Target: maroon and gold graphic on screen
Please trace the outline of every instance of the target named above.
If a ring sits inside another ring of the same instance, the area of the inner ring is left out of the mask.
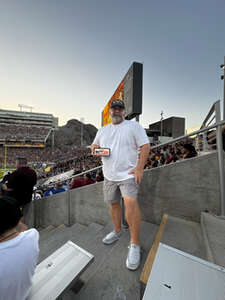
[[[124,80],[122,80],[118,87],[111,98],[110,99],[104,109],[103,114],[103,123],[102,125],[104,126],[112,122],[109,111],[111,104],[113,100],[119,99],[123,101],[124,99]]]
[[[126,112],[126,119],[131,119],[138,115],[142,114],[142,86],[143,66],[141,63],[134,62],[131,66],[123,79],[120,83],[116,90],[104,108],[102,112],[102,127],[112,122],[109,111],[110,110],[110,106],[113,100],[119,99],[124,101]]]

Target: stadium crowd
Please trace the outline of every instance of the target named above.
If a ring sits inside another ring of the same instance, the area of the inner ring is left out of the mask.
[[[73,147],[69,148],[57,148],[52,151],[51,147],[41,148],[13,148],[9,147],[7,151],[7,166],[14,166],[16,158],[19,156],[26,157],[29,163],[36,171],[38,176],[38,180],[44,180],[50,177],[72,170],[81,172],[86,171],[101,165],[101,159],[98,157],[93,157],[90,152],[90,149],[86,148],[77,148]],[[167,164],[173,163],[184,159],[196,156],[197,154],[191,140],[190,139],[187,143],[181,142],[157,148],[150,151],[149,158],[145,167],[147,169],[153,168]],[[4,162],[4,151],[0,151],[0,160]],[[46,166],[50,166],[47,171],[46,170]]]
[[[163,147],[159,147],[150,151],[149,159],[148,160],[145,168],[148,169],[154,168],[160,166],[165,165],[179,161],[197,156],[197,152],[194,146],[193,145],[191,140],[187,141],[189,142],[182,142],[171,144],[168,145]]]
[[[149,158],[145,168],[149,169],[178,161],[188,158],[195,157],[197,153],[194,146],[192,145],[192,141],[188,141],[187,143],[182,142],[174,144],[169,145],[161,148],[160,147],[155,150],[150,150]],[[93,168],[97,167],[101,165],[101,159],[98,157],[93,157],[90,153],[90,149],[77,149],[73,158],[56,163],[49,173],[43,172],[39,175],[39,178],[47,178],[67,171],[72,169],[75,171],[86,171]]]
[[[44,140],[47,135],[48,134],[50,129],[49,128],[38,126],[40,127],[20,125],[6,124],[0,124],[0,139],[4,139],[9,140],[13,139],[17,140],[29,138],[36,139],[40,139]]]

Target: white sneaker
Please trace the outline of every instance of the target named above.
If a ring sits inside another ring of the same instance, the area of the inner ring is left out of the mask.
[[[103,243],[108,245],[113,243],[119,239],[122,233],[121,231],[118,233],[117,233],[114,231],[111,232],[104,237],[102,241]]]
[[[141,255],[140,246],[135,244],[130,244],[128,247],[129,249],[127,258],[126,263],[126,267],[131,270],[135,270],[139,267],[140,263]]]

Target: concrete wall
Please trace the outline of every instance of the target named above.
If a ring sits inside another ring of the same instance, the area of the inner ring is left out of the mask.
[[[143,216],[143,220],[154,223],[159,224],[163,213],[168,213],[171,215],[184,218],[195,221],[200,221],[201,212],[206,210],[218,214],[220,213],[220,203],[219,180],[218,164],[217,153],[211,153],[206,155],[153,169],[145,171],[143,180],[139,191],[138,198]],[[92,222],[96,222],[102,224],[106,224],[110,218],[108,208],[103,199],[102,187],[102,183],[95,184],[73,190],[55,195],[39,200],[33,202],[33,209],[32,216],[35,227],[45,227],[49,225],[72,224],[76,222],[83,224],[88,224]]]
[[[69,191],[70,197],[70,209],[71,215],[70,213],[71,218],[70,221],[72,225],[76,222],[83,224],[89,224],[95,222],[101,224],[107,224],[110,218],[108,206],[104,201],[103,196],[103,183],[102,182],[94,184],[84,187],[83,187]]]
[[[144,220],[159,224],[163,213],[167,213],[174,216],[180,217],[199,222],[201,212],[206,210],[216,214],[220,214],[220,202],[219,179],[218,164],[217,153],[211,153],[206,155],[179,162],[169,165],[156,168],[146,172],[139,192],[139,197]]]
[[[79,188],[47,197],[40,200],[36,200],[32,202],[32,207],[31,209],[29,227],[46,227],[50,225],[57,226],[63,224],[67,225],[71,225],[77,222],[81,224],[87,225],[93,222],[101,224],[107,224],[110,218],[108,207],[104,201],[103,197],[102,188],[103,182],[91,185],[84,187]]]
[[[36,228],[39,227],[46,227],[50,225],[57,226],[61,224],[69,225],[69,196],[68,198],[69,193],[68,192],[64,192],[58,194],[43,198],[43,199],[33,201],[33,215],[34,213],[33,219],[33,223]]]

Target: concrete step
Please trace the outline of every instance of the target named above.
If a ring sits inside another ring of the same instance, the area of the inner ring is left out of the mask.
[[[165,244],[183,251],[200,258],[206,259],[206,252],[203,240],[200,224],[195,222],[189,221],[176,217],[170,216],[169,214],[166,224],[161,240],[161,242]]]
[[[207,252],[207,259],[212,262],[220,266],[221,266],[225,267],[225,219],[222,219],[216,216],[212,215],[208,213],[202,213],[201,216],[201,223],[204,240],[205,245]]]
[[[78,242],[80,247],[84,247],[91,246],[93,241],[95,241],[95,238],[98,233],[104,229],[104,226],[96,223],[90,223],[92,224],[88,225],[83,233],[82,237]]]
[[[109,247],[103,244],[102,241],[103,237],[111,231],[113,227],[111,222],[108,224],[95,234],[92,234],[92,231],[89,231],[86,236],[86,238],[79,243],[80,246],[85,249],[91,253],[95,256],[94,262],[92,264],[85,272],[81,277],[81,280],[85,282],[85,286],[86,285],[88,281],[97,271],[100,265],[104,262],[108,255],[109,249]],[[113,244],[112,247],[114,246]]]
[[[65,243],[69,240],[73,240],[76,244],[76,240],[82,239],[81,238],[81,237],[87,226],[82,225],[77,223],[70,227],[62,226],[58,228],[58,227],[48,233],[48,237],[43,240],[40,240],[39,247],[40,247],[39,258],[39,263],[55,251]]]
[[[48,238],[52,233],[52,231],[56,229],[58,227],[52,226],[54,225],[49,225],[49,226],[43,229],[39,230],[39,240],[41,241]],[[62,226],[63,225],[64,227],[63,223],[62,225],[59,226]]]
[[[125,264],[128,251],[129,237],[129,231],[124,231],[119,241],[111,245],[105,245],[101,242],[103,237],[112,230],[112,223],[109,224],[94,237],[94,241],[90,241],[91,245],[86,244],[86,246],[91,253],[95,255],[95,261],[89,269],[88,268],[80,279],[85,280],[85,284],[78,294],[76,295],[76,299],[83,300],[89,299],[96,300],[122,299],[137,300],[140,296],[140,289],[139,282],[140,274],[144,264],[145,260],[153,242],[158,226],[143,221],[141,229],[141,238],[143,251],[142,256],[142,263],[138,270],[134,271],[130,271],[127,269]],[[65,300],[75,299],[68,295],[69,296]]]

